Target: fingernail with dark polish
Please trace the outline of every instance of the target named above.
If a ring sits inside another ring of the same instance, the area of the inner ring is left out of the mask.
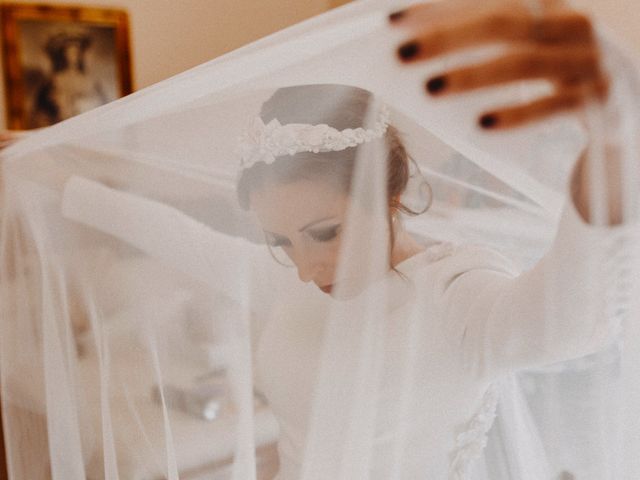
[[[479,120],[479,124],[482,128],[489,129],[493,128],[494,127],[498,124],[498,118],[496,115],[492,114],[486,114],[481,116]]]
[[[431,79],[426,83],[426,87],[427,91],[431,94],[436,94],[444,90],[447,86],[447,80],[445,76],[439,76]]]
[[[400,20],[404,17],[406,16],[406,10],[401,10],[391,13],[389,16],[389,21],[394,22],[396,22]]]
[[[401,46],[398,50],[398,54],[401,59],[405,60],[409,60],[417,55],[419,51],[419,45],[416,41],[411,41]]]

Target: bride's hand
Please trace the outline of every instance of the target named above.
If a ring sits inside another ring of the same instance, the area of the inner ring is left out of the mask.
[[[410,38],[397,49],[400,60],[407,63],[422,61],[469,47],[498,42],[507,43],[510,47],[505,54],[485,63],[447,71],[425,81],[425,87],[428,94],[434,97],[522,80],[535,79],[548,79],[556,87],[553,94],[526,104],[512,105],[483,113],[478,120],[479,125],[488,129],[508,128],[546,117],[556,112],[568,110],[582,106],[588,98],[604,99],[608,91],[608,79],[602,68],[599,49],[591,21],[584,15],[568,7],[560,0],[444,0],[431,3],[419,4],[390,15],[390,22],[400,28],[406,28]]]

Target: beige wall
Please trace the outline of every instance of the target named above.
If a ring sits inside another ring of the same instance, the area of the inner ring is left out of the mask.
[[[640,55],[640,2],[637,0],[573,0],[573,3],[580,8],[594,14],[604,24],[637,55]]]
[[[20,0],[25,3],[69,4],[125,8],[130,16],[135,87],[141,88],[178,73],[268,34],[326,10],[328,0],[67,0],[62,2],[54,0]]]
[[[322,12],[329,8],[346,3],[350,0],[68,0],[68,3],[110,6],[127,9],[130,14],[134,78],[136,88],[142,88],[294,23]],[[630,46],[640,53],[640,5],[637,0],[574,0],[575,4],[595,13]],[[20,0],[24,3],[62,3],[56,0]]]
[[[203,62],[304,19],[320,13],[326,10],[326,0],[122,0],[118,2],[111,0],[113,4],[123,5],[129,10],[131,18],[138,87],[143,87]]]
[[[341,4],[348,3],[348,0],[67,0],[72,4],[125,8],[130,14],[134,84],[135,88],[143,88],[282,28]],[[576,4],[593,12],[636,52],[640,53],[640,30],[637,26],[640,17],[638,0],[574,0]],[[4,86],[2,81],[0,85],[0,110],[4,112]],[[20,0],[26,3],[61,3],[55,0]],[[0,115],[0,129],[5,125],[4,115]]]
[[[328,8],[328,0],[61,0],[19,0],[23,3],[67,4],[125,8],[130,15],[134,86],[139,89],[162,80],[287,26],[322,12]],[[4,112],[4,81],[0,89],[0,111]],[[0,128],[5,127],[4,113],[0,117]]]

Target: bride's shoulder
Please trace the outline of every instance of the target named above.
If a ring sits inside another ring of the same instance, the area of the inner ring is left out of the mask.
[[[486,246],[474,244],[455,244],[448,242],[441,242],[428,246],[424,252],[430,263],[445,275],[460,275],[467,271],[483,269],[494,271],[499,271],[514,276],[518,274],[519,270],[513,261],[501,253],[496,250]]]

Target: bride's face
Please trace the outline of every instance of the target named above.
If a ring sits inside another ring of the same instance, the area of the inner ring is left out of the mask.
[[[348,196],[323,181],[299,180],[290,183],[266,186],[252,193],[250,197],[251,210],[255,213],[265,233],[266,240],[273,249],[282,249],[297,269],[300,280],[304,282],[313,282],[324,292],[330,294],[334,288],[340,243],[349,204]]]

